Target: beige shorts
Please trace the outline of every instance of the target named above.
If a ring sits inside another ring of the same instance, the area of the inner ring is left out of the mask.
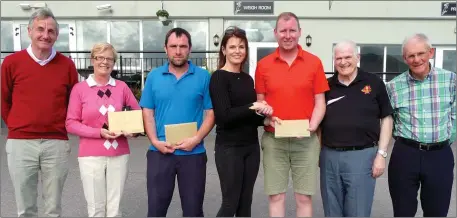
[[[295,193],[307,195],[314,195],[316,188],[318,164],[320,149],[320,144],[316,134],[311,134],[311,137],[297,138],[275,138],[274,133],[266,132],[262,135],[261,143],[261,147],[263,151],[264,185],[265,193],[268,195],[273,195],[287,192],[289,177],[290,170],[292,173],[293,188]]]

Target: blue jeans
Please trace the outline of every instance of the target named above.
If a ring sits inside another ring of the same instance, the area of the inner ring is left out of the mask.
[[[361,150],[349,151],[339,151],[323,146],[320,155],[320,185],[325,217],[370,217],[376,181],[372,176],[372,167],[375,156],[376,157],[378,146]]]

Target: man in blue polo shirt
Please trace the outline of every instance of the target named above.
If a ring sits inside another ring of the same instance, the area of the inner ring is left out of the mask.
[[[184,217],[203,217],[203,206],[206,178],[206,166],[207,158],[203,140],[214,126],[214,116],[208,88],[209,88],[210,75],[208,71],[194,65],[188,60],[192,44],[190,34],[182,28],[174,28],[167,33],[164,47],[168,57],[168,63],[155,69],[148,74],[144,90],[139,104],[143,109],[143,114],[146,133],[151,143],[147,156],[147,181],[148,203],[148,217],[165,217],[174,191],[175,177],[177,177],[182,208]],[[197,122],[198,131],[196,135],[173,145],[166,142],[164,125]]]

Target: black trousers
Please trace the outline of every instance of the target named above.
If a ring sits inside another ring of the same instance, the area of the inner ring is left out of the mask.
[[[179,192],[181,200],[181,205],[183,213],[183,217],[203,217],[203,203],[205,191],[206,177],[206,168],[207,158],[206,153],[191,155],[183,155],[163,154],[159,152],[149,150],[147,154],[147,183],[148,205],[148,217],[165,217],[173,195],[175,184],[175,178],[177,177]]]
[[[417,192],[421,186],[420,197],[424,217],[446,217],[449,209],[453,180],[454,157],[450,146],[446,146],[440,150],[430,151],[419,150],[408,146],[396,141],[393,148],[388,168],[388,177],[389,189],[393,205],[394,217],[414,217],[417,211]]]
[[[222,204],[216,216],[219,217],[250,217],[253,191],[256,179],[258,174],[260,162],[260,151],[259,144],[255,144],[247,146],[230,146],[217,144],[215,147],[215,161],[220,181],[222,196]]]

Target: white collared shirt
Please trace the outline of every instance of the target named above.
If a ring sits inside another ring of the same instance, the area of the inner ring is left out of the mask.
[[[89,86],[89,87],[98,86],[103,86],[101,85],[96,82],[94,78],[94,74],[90,74],[86,80],[86,81]],[[110,77],[110,78],[107,84],[106,85],[116,86],[116,83],[114,78]]]
[[[51,54],[46,60],[41,60],[39,59],[33,54],[31,45],[29,45],[29,47],[27,49],[28,54],[39,64],[42,66],[43,66],[50,62],[56,55],[56,51],[53,47],[52,49]]]

